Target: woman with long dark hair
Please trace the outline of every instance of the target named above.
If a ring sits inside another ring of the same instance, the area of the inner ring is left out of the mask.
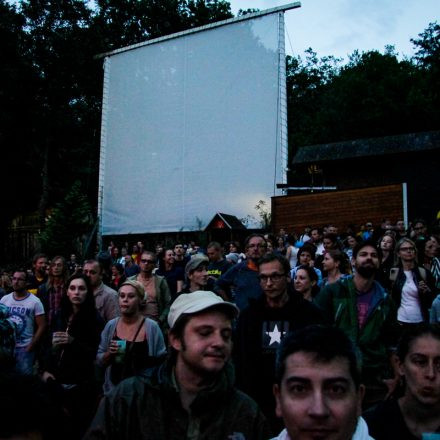
[[[388,290],[391,288],[390,275],[390,271],[394,264],[394,250],[396,242],[394,236],[389,234],[384,234],[378,242],[378,246],[381,250],[382,256],[380,263],[379,269],[376,276],[377,281],[385,288]]]
[[[184,279],[184,272],[182,268],[175,266],[175,262],[174,253],[173,249],[166,249],[161,251],[158,256],[159,267],[155,274],[165,277],[169,287],[172,298],[175,298],[177,293],[181,291],[183,287]]]
[[[97,399],[98,392],[95,380],[94,362],[99,342],[99,338],[103,327],[103,322],[95,307],[93,292],[87,277],[81,273],[70,278],[67,284],[67,292],[62,296],[60,311],[55,315],[53,324],[52,345],[50,352],[42,359],[43,381],[55,381],[60,387],[63,405],[74,422],[78,435],[82,435],[93,417]]]
[[[373,408],[365,413],[364,417],[367,422],[370,434],[375,440],[437,438],[440,429],[440,330],[438,326],[423,324],[409,329],[403,336],[398,345],[396,368],[401,379],[401,384],[391,398]],[[438,433],[431,436],[423,436],[429,433]]]

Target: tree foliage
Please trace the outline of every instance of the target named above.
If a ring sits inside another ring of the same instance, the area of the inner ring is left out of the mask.
[[[43,251],[50,255],[64,255],[68,252],[74,252],[81,256],[84,250],[82,246],[82,235],[86,236],[93,224],[93,217],[89,202],[81,188],[81,182],[77,181],[73,185],[68,192],[64,200],[56,204],[47,222],[44,230],[39,237],[40,244]]]
[[[93,4],[87,0],[22,0],[11,5],[4,0],[0,0],[0,31],[2,64],[0,70],[0,138],[4,154],[3,167],[13,165],[15,169],[14,185],[8,184],[12,173],[0,172],[1,186],[9,188],[6,201],[7,208],[0,220],[2,231],[14,216],[39,209],[42,223],[48,208],[63,199],[70,186],[79,178],[82,182],[82,189],[96,211],[102,88],[102,60],[96,60],[95,55],[120,47],[231,17],[229,2],[218,0],[98,0]]]
[[[419,35],[420,39],[411,40],[416,47],[416,54],[414,58],[400,60],[393,46],[386,46],[384,53],[375,50],[362,53],[355,51],[346,64],[333,57],[318,58],[311,48],[306,52],[304,59],[300,57],[287,57],[287,85],[290,152],[294,152],[301,146],[363,138],[438,129],[440,128],[439,71],[440,56],[439,25],[431,23],[426,30]]]
[[[94,55],[127,45],[232,17],[229,2],[222,0],[87,0],[23,0],[13,3],[0,0],[0,53],[2,61],[0,68],[0,139],[3,155],[0,187],[6,188],[5,203],[7,207],[0,219],[2,230],[12,217],[39,209],[43,220],[47,208],[63,200],[76,180],[82,181],[81,191],[88,199],[95,215],[96,211],[102,87],[102,60],[96,60]],[[413,59],[399,60],[393,48],[389,47],[383,52],[353,53],[347,64],[332,56],[319,58],[311,48],[301,57],[287,57],[287,86],[289,125],[289,139],[291,150],[311,144],[440,128],[439,25],[432,22],[413,42],[417,52]],[[250,8],[239,15],[256,11]]]

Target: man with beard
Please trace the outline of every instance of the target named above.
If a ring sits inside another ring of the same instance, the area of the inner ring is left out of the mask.
[[[48,264],[48,260],[45,254],[39,253],[33,256],[32,263],[32,274],[29,278],[27,289],[27,291],[35,295],[37,294],[39,287],[47,282],[48,276],[46,272]]]
[[[355,275],[325,286],[316,299],[316,304],[321,307],[328,316],[329,321],[346,333],[357,347],[361,354],[362,368],[362,381],[366,386],[366,395],[363,403],[367,406],[380,400],[386,395],[387,391],[384,381],[389,373],[390,365],[388,359],[390,354],[389,350],[396,341],[398,330],[395,304],[380,284],[375,281],[375,274],[378,269],[381,258],[380,249],[376,249],[374,243],[366,241],[355,246],[353,250],[352,264],[355,268]]]

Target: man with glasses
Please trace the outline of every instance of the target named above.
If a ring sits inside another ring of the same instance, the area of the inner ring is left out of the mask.
[[[257,298],[261,297],[262,293],[258,277],[258,268],[257,263],[260,258],[266,253],[267,245],[266,241],[263,235],[259,234],[252,234],[246,238],[245,242],[246,260],[233,266],[222,275],[215,284],[214,291],[224,299],[233,300],[240,310],[244,310],[248,305],[249,298]]]
[[[147,251],[143,251],[140,258],[140,273],[128,279],[135,280],[141,283],[144,287],[147,296],[146,303],[146,307],[144,311],[145,316],[155,320],[161,327],[163,330],[166,323],[170,305],[171,297],[169,288],[165,277],[157,275],[152,271],[156,268],[157,260],[157,255],[153,252]]]
[[[234,356],[236,363],[237,386],[256,400],[271,424],[274,433],[280,430],[281,426],[275,415],[275,403],[272,388],[275,378],[275,364],[276,352],[283,338],[291,331],[313,324],[321,324],[324,320],[322,315],[318,308],[293,290],[290,275],[290,264],[284,256],[269,254],[262,257],[258,262],[258,277],[261,288],[264,293],[262,297],[249,300],[249,307],[240,314],[237,327]]]
[[[16,370],[20,373],[29,375],[33,373],[33,368],[36,349],[44,333],[46,326],[45,314],[42,302],[34,295],[27,291],[26,287],[27,283],[26,271],[18,270],[13,273],[12,282],[13,292],[1,298],[0,303],[4,304],[8,309],[9,319],[15,324],[16,330],[15,358],[16,362]]]

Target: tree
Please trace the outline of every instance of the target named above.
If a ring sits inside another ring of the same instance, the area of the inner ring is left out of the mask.
[[[3,147],[5,164],[14,165],[14,183],[8,186],[10,173],[2,173],[2,186],[10,188],[7,192],[6,212],[2,217],[4,231],[9,220],[19,214],[39,209],[41,227],[45,227],[44,220],[47,209],[63,198],[68,188],[79,178],[83,183],[83,189],[96,212],[103,69],[101,60],[94,59],[97,54],[127,45],[231,17],[229,2],[214,0],[97,0],[93,10],[88,0],[53,1],[49,0],[22,0],[14,6],[0,0],[0,30],[2,63],[0,71],[0,138]]]
[[[370,137],[391,135],[439,129],[440,121],[439,78],[439,25],[433,23],[413,42],[418,49],[414,58],[399,60],[393,46],[386,46],[384,53],[374,50],[362,53],[355,51],[344,66],[341,59],[330,57],[318,58],[311,48],[305,52],[305,59],[299,57],[287,57],[287,83],[289,146],[291,155],[302,146]]]
[[[64,255],[72,252],[83,255],[82,240],[82,235],[89,233],[93,223],[93,218],[91,209],[87,198],[82,191],[81,186],[81,182],[77,181],[73,185],[62,202],[57,203],[46,223],[46,227],[41,234],[39,239],[42,251],[52,255]]]

